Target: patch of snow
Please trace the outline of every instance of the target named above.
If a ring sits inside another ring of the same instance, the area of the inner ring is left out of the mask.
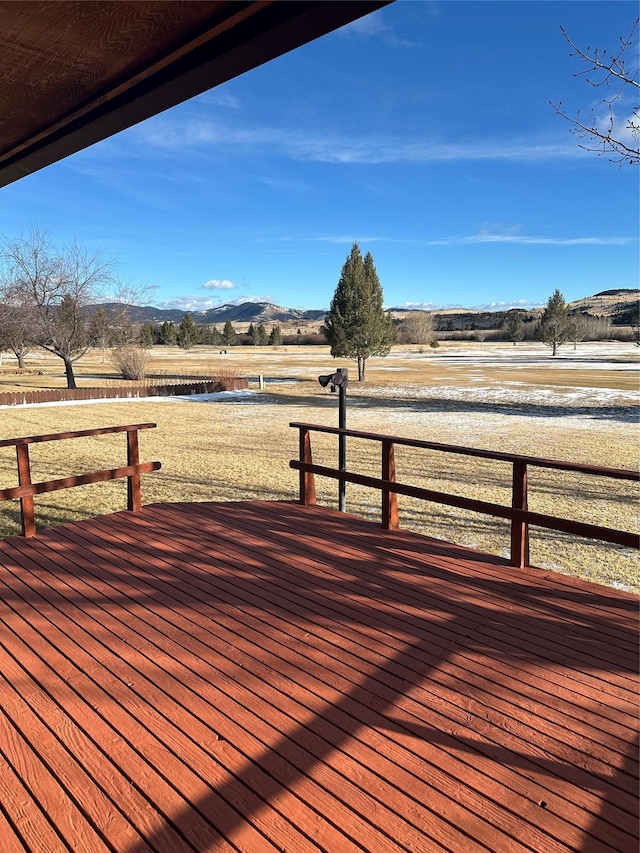
[[[412,400],[419,402],[430,400],[446,400],[454,402],[466,402],[497,405],[504,404],[518,404],[532,408],[538,405],[565,407],[621,406],[626,407],[638,406],[640,402],[640,391],[604,388],[580,387],[569,390],[561,388],[541,388],[523,383],[504,382],[499,385],[484,384],[480,387],[468,385],[427,385],[407,384],[400,387],[380,387],[374,390],[362,389],[362,396]],[[354,399],[358,398],[358,389],[351,393]]]
[[[219,402],[229,402],[238,400],[245,401],[256,396],[258,392],[248,389],[227,391],[179,396],[149,396],[143,397],[133,396],[113,398],[90,399],[20,404],[12,406],[0,406],[0,409],[11,409],[41,407],[106,404],[134,402],[153,403],[190,402],[198,403]]]

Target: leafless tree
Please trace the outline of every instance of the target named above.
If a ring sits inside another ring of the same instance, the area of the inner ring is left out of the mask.
[[[578,342],[584,341],[588,333],[588,317],[582,313],[575,313],[570,316],[571,339],[573,340],[574,350],[576,350]]]
[[[573,42],[565,29],[560,27],[564,37],[572,49],[571,56],[576,56],[587,67],[573,76],[584,76],[588,84],[594,88],[604,87],[609,95],[602,99],[603,111],[592,108],[588,118],[583,119],[579,110],[574,117],[567,114],[560,101],[557,105],[550,102],[556,113],[571,123],[571,131],[588,142],[579,147],[602,155],[607,154],[612,162],[640,165],[640,150],[638,145],[640,133],[640,84],[638,66],[638,47],[635,41],[639,20],[637,17],[627,38],[620,37],[620,46],[615,54],[610,54],[605,50],[589,47],[582,49]],[[629,89],[633,92],[630,115],[623,127],[613,108],[620,110],[627,106]],[[625,52],[632,48],[634,66],[629,69],[625,59]]]
[[[0,351],[8,349],[12,351],[16,357],[19,369],[25,369],[25,359],[33,345],[32,333],[33,321],[29,307],[8,298],[4,299],[0,293]]]
[[[139,341],[140,333],[140,326],[132,320],[132,309],[138,306],[146,304],[156,286],[150,283],[136,283],[130,280],[121,280],[117,282],[113,291],[113,300],[109,307],[109,319],[111,330],[111,338],[114,345],[120,347],[134,345]]]
[[[73,364],[92,347],[92,341],[88,330],[86,306],[98,302],[100,291],[113,283],[113,262],[104,260],[100,252],[91,253],[75,242],[59,253],[53,246],[47,234],[36,227],[27,234],[16,239],[4,239],[0,248],[1,276],[3,303],[15,306],[21,315],[31,326],[30,336],[32,344],[39,346],[63,360],[68,388],[76,388]]]
[[[411,311],[405,318],[403,324],[406,337],[409,343],[419,345],[430,345],[435,336],[435,323],[434,318],[431,312],[423,311]]]

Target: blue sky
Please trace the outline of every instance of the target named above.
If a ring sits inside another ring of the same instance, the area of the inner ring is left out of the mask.
[[[0,232],[13,237],[37,224],[59,245],[73,239],[114,259],[120,276],[134,286],[150,285],[149,304],[195,310],[232,302],[259,300],[297,308],[327,308],[353,240],[373,255],[388,307],[466,307],[543,304],[556,287],[571,301],[606,289],[638,287],[638,167],[617,165],[579,148],[579,140],[548,103],[561,101],[571,115],[600,107],[604,92],[573,76],[582,69],[559,30],[562,24],[576,43],[614,50],[637,16],[637,3],[612,0],[429,2],[400,0],[378,12],[0,190]],[[630,117],[632,103],[621,104],[620,115]],[[627,62],[637,63],[638,44]]]

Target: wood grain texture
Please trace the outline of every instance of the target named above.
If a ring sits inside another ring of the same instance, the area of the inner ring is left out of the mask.
[[[283,501],[154,505],[62,526],[27,540],[17,536],[0,543],[0,825],[9,850],[39,849],[82,850],[235,851],[488,851],[637,851],[638,750],[637,598],[629,594],[534,569],[514,570],[502,559],[323,509]]]

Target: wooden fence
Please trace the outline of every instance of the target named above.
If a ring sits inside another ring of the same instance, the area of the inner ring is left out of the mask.
[[[522,568],[529,565],[529,525],[560,531],[590,539],[604,541],[638,549],[640,545],[640,537],[633,533],[535,512],[528,511],[527,476],[528,466],[578,473],[583,473],[620,480],[640,481],[640,472],[500,452],[330,427],[294,422],[289,425],[299,430],[299,460],[292,460],[289,465],[300,472],[300,503],[305,504],[316,504],[315,474],[380,490],[381,494],[381,524],[386,530],[400,527],[396,495],[400,494],[511,520],[510,562],[514,566]],[[397,482],[394,450],[395,446],[404,446],[512,463],[512,498],[510,507]],[[381,444],[381,477],[377,478],[312,464],[311,432],[319,432],[374,441]]]
[[[178,396],[219,392],[230,390],[239,390],[248,388],[248,380],[244,378],[223,378],[189,383],[150,385],[82,388],[74,389],[51,389],[0,393],[0,406],[11,406],[38,403],[85,400],[142,398],[152,396]]]

